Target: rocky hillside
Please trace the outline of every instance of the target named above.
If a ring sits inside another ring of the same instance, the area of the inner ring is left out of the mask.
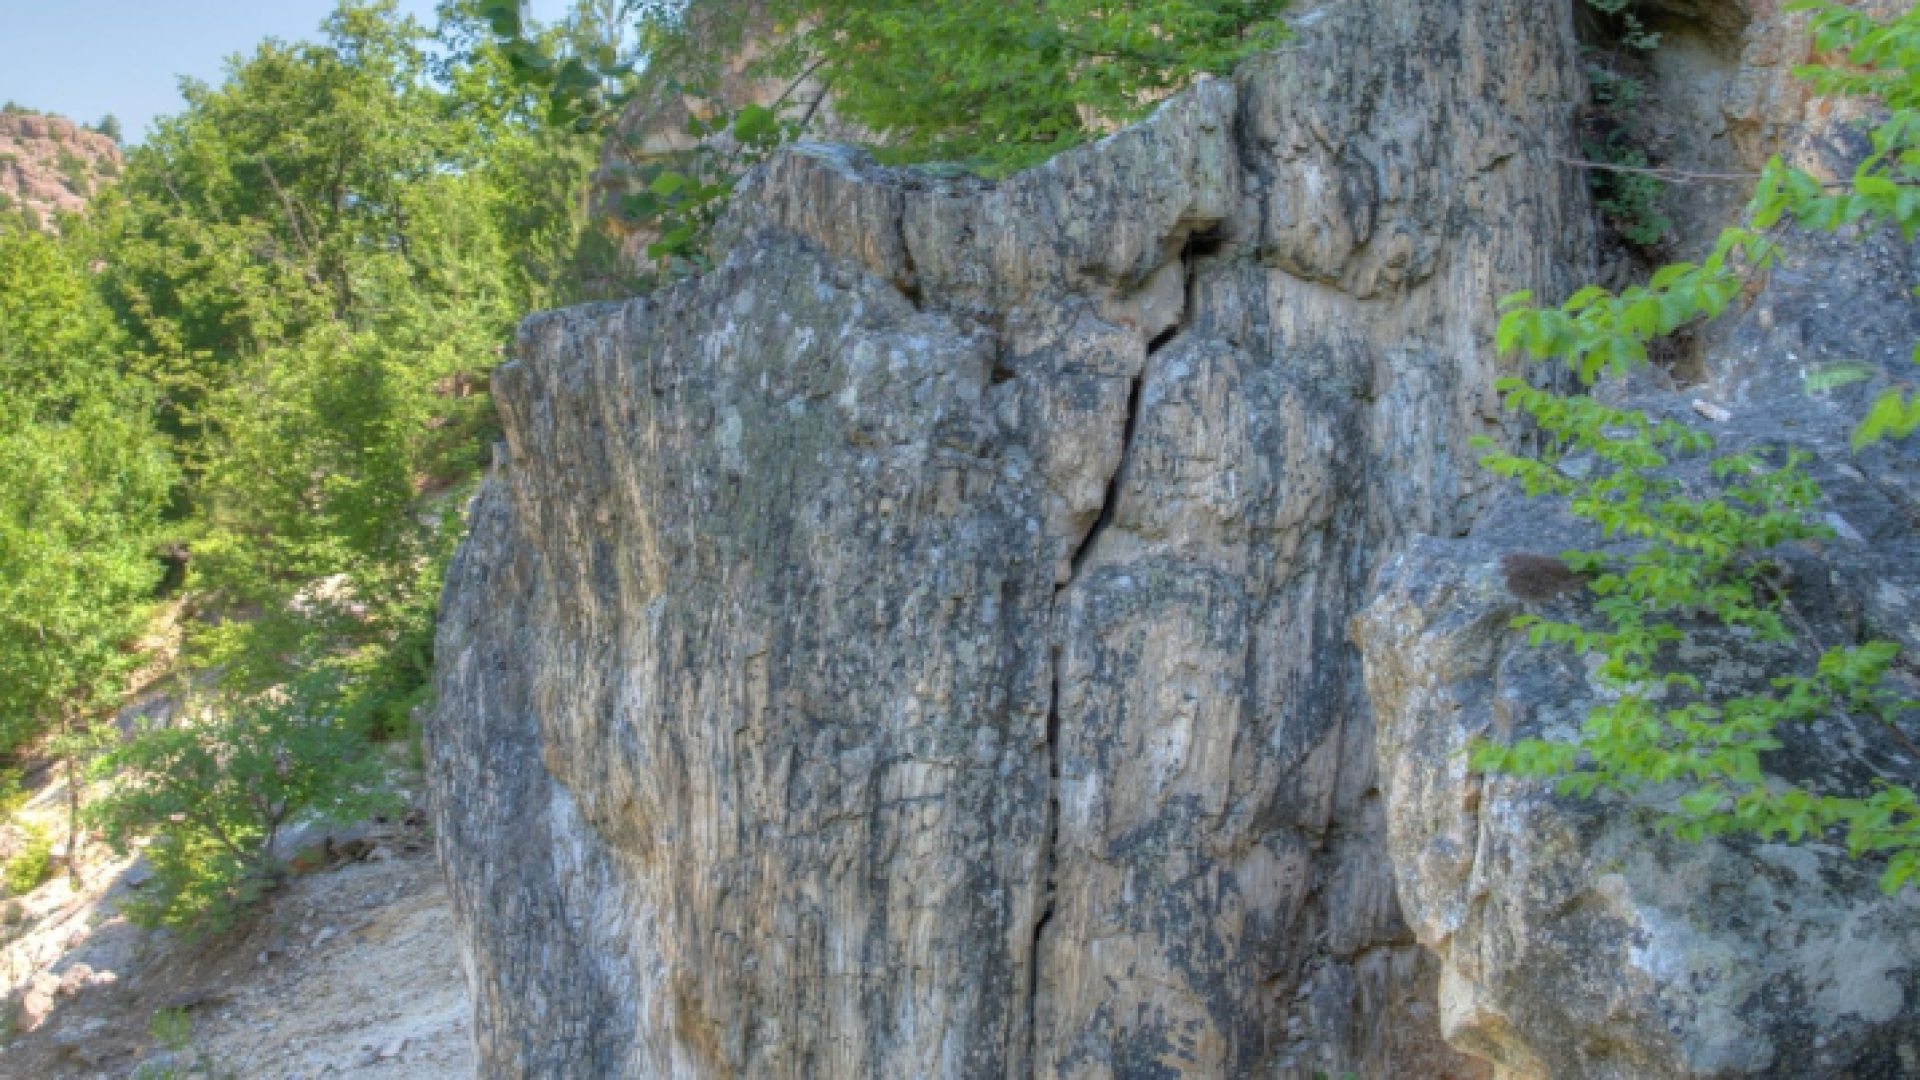
[[[1459,746],[1489,724],[1495,687],[1526,705],[1578,701],[1577,685],[1496,680],[1494,644],[1447,631],[1506,624],[1455,582],[1514,542],[1514,529],[1439,549],[1506,513],[1545,529],[1550,515],[1501,505],[1470,438],[1512,439],[1493,392],[1497,298],[1523,287],[1559,297],[1595,275],[1594,217],[1574,134],[1587,87],[1571,7],[1524,0],[1348,0],[1309,9],[1288,48],[1172,100],[1147,122],[1000,183],[873,165],[855,151],[794,147],[742,186],[704,278],[643,299],[534,317],[494,384],[508,437],[448,586],[426,749],[439,840],[475,992],[479,1072],[486,1077],[855,1078],[1613,1080],[1647,1077],[1894,1077],[1920,1073],[1920,953],[1910,909],[1822,855],[1759,879],[1751,853],[1710,845],[1689,865],[1647,839],[1633,807],[1564,807],[1541,792],[1485,793],[1467,783]],[[1653,77],[1707,160],[1749,166],[1790,145],[1842,153],[1788,77],[1804,28],[1769,0],[1664,5],[1668,61]],[[1904,287],[1833,294],[1797,293],[1701,345],[1711,398],[1766,425],[1745,394],[1778,400],[1795,380],[1765,367],[1808,347],[1876,350],[1918,325]],[[1917,516],[1896,464],[1855,472],[1862,536],[1907,543]],[[1894,246],[1869,277],[1911,284],[1911,249]],[[1841,404],[1804,441],[1839,455]],[[1793,877],[1814,904],[1783,917]]]
[[[73,890],[64,875],[0,907],[0,987],[10,990],[0,1002],[0,1077],[16,1080],[195,1077],[255,1080],[308,1080],[319,1077],[377,1080],[465,1080],[473,1075],[467,1030],[470,1011],[451,933],[443,879],[421,830],[411,821],[332,832],[303,830],[306,868],[270,897],[257,918],[225,934],[194,940],[140,929],[129,922],[121,905],[151,884],[151,872],[138,859],[105,859],[88,865],[85,888]],[[62,793],[50,785],[28,811],[57,817]]]
[[[118,176],[123,160],[119,144],[106,135],[85,128],[65,118],[9,109],[0,112],[0,210],[23,209],[49,226],[59,212],[79,212],[100,188]]]

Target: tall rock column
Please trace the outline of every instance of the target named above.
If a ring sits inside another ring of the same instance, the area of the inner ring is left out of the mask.
[[[1500,294],[1568,283],[1580,269],[1585,194],[1561,166],[1577,78],[1566,12],[1519,0],[1427,5],[1351,0],[1304,13],[1290,47],[1172,100],[1149,121],[998,184],[871,165],[853,151],[800,146],[755,174],[720,232],[715,272],[645,299],[529,319],[516,361],[495,379],[509,440],[448,586],[428,761],[443,850],[475,990],[485,1077],[808,1078],[1479,1077],[1437,1037],[1435,967],[1399,917],[1386,853],[1369,714],[1345,629],[1377,564],[1416,531],[1457,533],[1486,496],[1464,447],[1495,429],[1490,338]]]

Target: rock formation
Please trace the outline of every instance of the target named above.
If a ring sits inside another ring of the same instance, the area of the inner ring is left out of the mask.
[[[1602,543],[1555,509],[1517,499],[1494,508],[1465,539],[1421,538],[1383,574],[1384,594],[1355,625],[1376,712],[1391,852],[1407,917],[1444,964],[1439,1011],[1450,1043],[1499,1063],[1512,1080],[1641,1080],[1764,1076],[1803,1080],[1920,1076],[1920,894],[1883,897],[1876,883],[1884,862],[1851,859],[1838,845],[1676,840],[1658,824],[1676,791],[1590,801],[1554,795],[1549,785],[1470,773],[1464,765],[1471,740],[1570,735],[1602,694],[1579,659],[1562,650],[1531,648],[1510,621],[1527,612],[1592,619],[1585,590],[1528,600],[1516,595],[1501,561],[1514,552],[1555,552]],[[1711,427],[1723,452],[1788,446],[1810,455],[1835,538],[1779,550],[1790,603],[1810,639],[1828,645],[1885,638],[1920,656],[1920,447],[1894,444],[1856,455],[1847,446],[1872,386],[1812,398],[1800,388],[1800,366],[1779,363],[1782,349],[1807,357],[1874,357],[1896,378],[1920,332],[1920,310],[1907,294],[1915,274],[1912,248],[1885,236],[1869,244],[1801,239],[1750,309],[1715,341],[1713,366],[1723,377],[1701,389],[1637,394],[1632,403],[1665,419]],[[1765,760],[1782,781],[1864,796],[1879,782],[1914,783],[1912,744],[1869,722],[1833,720],[1781,729],[1785,747]],[[1685,647],[1686,665],[1720,698],[1763,690],[1765,675],[1809,668],[1806,652],[1703,629]],[[1715,425],[1690,406],[1702,394],[1728,404],[1731,420]],[[1676,478],[1704,484],[1698,464]]]
[[[1368,604],[1377,570],[1418,536],[1461,536],[1497,494],[1468,440],[1505,434],[1494,393],[1496,300],[1521,287],[1556,296],[1589,277],[1592,246],[1584,178],[1563,165],[1583,88],[1569,8],[1520,0],[1347,0],[1306,11],[1288,48],[1170,101],[1151,120],[1000,183],[872,165],[852,150],[791,148],[741,187],[706,277],[636,300],[534,317],[495,384],[508,438],[448,584],[427,749],[440,841],[476,994],[478,1055],[484,1077],[807,1078],[1480,1078],[1491,1068],[1441,1042],[1518,1067],[1441,1012],[1440,972],[1460,969],[1423,903],[1403,920],[1392,857],[1420,858],[1382,794],[1374,721],[1347,621]]]
[[[79,212],[100,187],[118,175],[123,160],[119,147],[111,137],[77,126],[71,119],[12,110],[0,111],[0,211],[24,209],[48,227],[58,212]]]
[[[1417,532],[1456,532],[1485,496],[1463,447],[1492,425],[1492,301],[1513,288],[1565,286],[1583,251],[1579,181],[1556,166],[1575,93],[1570,28],[1520,0],[1453,5],[1343,4],[1306,17],[1295,47],[1174,101],[1149,122],[998,185],[877,169],[825,147],[791,152],[742,191],[716,273],[648,299],[532,319],[499,386],[511,460],[489,481],[449,590],[430,756],[455,904],[469,936],[488,1075],[753,1077],[1478,1075],[1437,1042],[1433,966],[1399,918],[1384,848],[1369,716],[1343,622],[1362,603],[1375,558]]]
[[[1467,539],[1421,538],[1382,571],[1382,596],[1354,625],[1376,714],[1390,848],[1406,917],[1443,963],[1440,1010],[1449,1043],[1499,1064],[1501,1080],[1644,1080],[1705,1077],[1870,1078],[1920,1076],[1920,896],[1882,897],[1878,862],[1854,860],[1833,844],[1679,843],[1658,824],[1676,792],[1589,801],[1556,796],[1547,785],[1470,773],[1464,763],[1472,740],[1571,735],[1601,693],[1575,656],[1529,646],[1509,622],[1525,612],[1591,618],[1584,589],[1551,596],[1515,587],[1509,560],[1603,543],[1552,505],[1514,498],[1482,516]],[[1826,646],[1881,638],[1920,656],[1920,446],[1911,440],[1854,453],[1848,439],[1876,392],[1909,378],[1920,313],[1910,291],[1920,273],[1920,252],[1894,235],[1839,239],[1794,234],[1784,264],[1697,342],[1705,382],[1680,391],[1635,384],[1606,387],[1621,403],[1709,431],[1723,453],[1770,448],[1807,454],[1833,539],[1780,550],[1789,603],[1807,638]],[[1750,170],[1778,151],[1815,175],[1849,176],[1863,149],[1838,112],[1786,81],[1787,68],[1807,56],[1804,26],[1768,5],[1725,7],[1752,20],[1685,26],[1656,92],[1696,116],[1685,141],[1701,161]],[[1913,744],[1874,726],[1831,720],[1779,732],[1787,746],[1765,760],[1779,780],[1865,795],[1880,781],[1914,784]],[[1763,689],[1767,675],[1807,669],[1809,655],[1702,629],[1686,647],[1687,665],[1719,698]],[[1839,392],[1809,394],[1802,379],[1810,366],[1841,359],[1873,363],[1875,378]],[[1705,486],[1702,461],[1674,470],[1688,486]],[[1696,206],[1693,239],[1723,221]],[[1900,674],[1909,695],[1920,694],[1910,671]]]

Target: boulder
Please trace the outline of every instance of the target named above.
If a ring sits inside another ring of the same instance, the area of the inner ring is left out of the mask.
[[[1475,739],[1570,738],[1603,692],[1585,665],[1562,649],[1530,647],[1510,622],[1522,613],[1594,621],[1586,589],[1543,588],[1537,565],[1563,551],[1607,546],[1554,504],[1515,498],[1496,506],[1462,539],[1420,538],[1383,570],[1381,596],[1354,624],[1376,721],[1389,844],[1401,906],[1419,939],[1441,958],[1439,1017],[1450,1044],[1496,1063],[1511,1080],[1609,1080],[1890,1078],[1920,1075],[1920,890],[1885,896],[1877,884],[1884,862],[1852,859],[1834,837],[1793,845],[1743,836],[1686,844],[1661,825],[1680,788],[1584,800],[1558,794],[1550,785],[1470,771],[1466,756]],[[1706,332],[1706,383],[1676,391],[1616,384],[1601,391],[1661,418],[1708,429],[1722,451],[1800,451],[1825,495],[1814,512],[1836,535],[1772,551],[1801,641],[1824,647],[1882,638],[1920,656],[1920,439],[1854,452],[1848,439],[1873,393],[1907,376],[1920,315],[1911,293],[1916,250],[1895,236],[1795,237],[1787,260],[1740,310]],[[1867,721],[1833,718],[1780,729],[1784,747],[1763,759],[1773,778],[1837,794],[1866,794],[1883,782],[1913,785],[1920,770],[1914,739]],[[1765,689],[1770,676],[1810,670],[1812,646],[1762,646],[1743,635],[1699,625],[1677,659],[1718,698]],[[1867,382],[1829,394],[1807,394],[1802,377],[1809,363],[1863,357],[1879,370]],[[1679,464],[1669,474],[1695,493],[1708,486],[1703,461]],[[1894,676],[1907,696],[1920,698],[1911,666]]]

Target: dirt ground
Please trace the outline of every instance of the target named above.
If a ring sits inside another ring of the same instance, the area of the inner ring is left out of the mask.
[[[464,1080],[472,1075],[468,1003],[443,884],[425,828],[413,814],[407,822],[362,829],[345,849],[363,856],[292,878],[256,921],[222,938],[191,944],[132,926],[115,908],[142,873],[126,860],[91,867],[88,890],[77,894],[63,881],[50,882],[21,901],[0,939],[1,1016],[0,1079],[122,1078],[171,1067],[173,1076],[285,1080],[345,1077],[391,1080]],[[190,1044],[171,1051],[152,1034],[154,1014],[163,1010],[191,1021]]]

